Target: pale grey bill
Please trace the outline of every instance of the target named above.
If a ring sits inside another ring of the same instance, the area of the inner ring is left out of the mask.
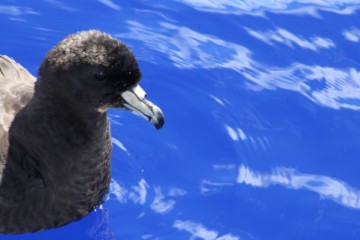
[[[159,129],[163,126],[164,122],[164,117],[162,112],[160,108],[155,105],[151,102],[146,99],[146,93],[139,85],[135,85],[135,86],[128,90],[122,93],[121,96],[122,97],[124,101],[123,105],[129,110],[143,117],[149,121],[158,129]]]

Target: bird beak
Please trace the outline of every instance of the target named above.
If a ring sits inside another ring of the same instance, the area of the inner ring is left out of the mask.
[[[139,85],[135,85],[135,86],[128,90],[122,93],[121,96],[124,102],[123,105],[125,108],[143,117],[153,124],[158,130],[163,126],[164,122],[164,117],[161,109],[146,99],[146,93]]]

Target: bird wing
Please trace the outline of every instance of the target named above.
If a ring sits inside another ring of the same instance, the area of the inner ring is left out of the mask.
[[[32,97],[34,90],[34,83],[36,78],[32,75],[23,67],[12,59],[4,55],[0,55],[0,161],[4,163],[6,159],[7,152],[9,144],[8,137],[9,130],[11,123],[18,111],[24,107],[29,101]]]

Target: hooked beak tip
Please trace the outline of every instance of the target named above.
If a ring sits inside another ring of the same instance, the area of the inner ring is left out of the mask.
[[[159,129],[163,127],[164,123],[164,117],[162,112],[159,107],[154,107],[154,109],[153,107],[154,115],[150,120],[150,122],[154,125],[156,129]]]
[[[164,124],[164,120],[162,117],[159,122],[158,120],[158,123],[155,124],[156,129],[158,130],[162,128]]]

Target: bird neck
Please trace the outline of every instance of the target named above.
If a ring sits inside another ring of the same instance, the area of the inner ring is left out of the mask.
[[[35,94],[32,99],[16,116],[10,129],[9,136],[10,145],[6,166],[2,174],[2,181],[0,187],[0,214],[16,215],[13,221],[30,222],[29,218],[34,216],[23,216],[22,211],[30,210],[39,213],[39,221],[34,229],[27,229],[23,231],[33,231],[43,228],[58,226],[85,215],[101,201],[108,190],[110,182],[110,168],[111,140],[109,126],[106,113],[99,113],[92,111],[81,111],[77,113],[70,106],[48,98],[44,99]],[[57,222],[51,222],[49,218],[51,214],[41,217],[40,211],[47,212],[68,212],[67,218]],[[2,225],[8,225],[11,223],[2,223],[0,217],[0,233]]]

